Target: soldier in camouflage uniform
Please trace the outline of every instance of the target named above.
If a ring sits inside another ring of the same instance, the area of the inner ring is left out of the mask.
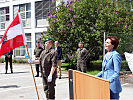
[[[77,50],[77,70],[82,72],[86,73],[87,70],[86,61],[88,57],[88,50],[85,48],[83,48],[83,42],[79,42],[78,45],[79,48]]]
[[[40,64],[42,68],[42,74],[44,91],[46,95],[46,98],[49,99],[55,99],[55,88],[56,74],[56,70],[55,72],[57,64],[57,59],[58,55],[56,51],[53,49],[52,48],[52,41],[49,37],[47,40],[46,38],[44,42],[45,44],[45,51],[44,49],[42,53],[41,54],[39,62],[40,60]]]
[[[43,49],[40,45],[40,41],[38,39],[36,45],[37,47],[37,49],[36,47],[34,51],[35,59],[35,60],[39,60],[40,55],[43,50]],[[34,77],[39,77],[39,64],[35,64],[36,68],[37,75]],[[41,69],[40,68],[40,70],[41,70]]]
[[[36,64],[40,64],[40,66],[42,70],[42,75],[43,83],[44,91],[46,95],[46,97],[48,100],[51,99],[55,99],[55,89],[56,73],[57,59],[58,55],[57,53],[53,48],[52,50],[52,46],[53,44],[52,39],[48,38],[47,39],[46,38],[44,42],[45,44],[45,50],[43,50],[40,56],[40,58],[41,59],[32,61],[32,59],[28,59],[28,63]]]

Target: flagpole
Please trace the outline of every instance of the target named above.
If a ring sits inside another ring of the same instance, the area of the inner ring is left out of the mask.
[[[39,100],[39,94],[37,88],[35,79],[33,71],[32,64],[30,62],[30,65],[31,69],[34,82],[35,86],[38,99]],[[27,45],[26,46],[26,47],[29,58],[30,60],[30,57]]]

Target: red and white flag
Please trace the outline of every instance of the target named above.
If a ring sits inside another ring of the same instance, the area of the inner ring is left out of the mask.
[[[5,32],[0,42],[0,57],[4,54],[12,50],[17,47],[21,46],[26,45],[25,37],[24,30],[23,28],[20,14],[18,13],[14,19]]]

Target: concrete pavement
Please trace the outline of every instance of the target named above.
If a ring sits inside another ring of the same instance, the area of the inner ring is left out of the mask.
[[[126,74],[122,76],[121,76],[120,80],[121,79],[122,88],[122,92],[120,94],[120,100],[133,100],[133,74]]]
[[[10,73],[10,68],[8,68],[8,74],[5,74],[5,64],[1,63],[0,64],[0,100],[37,100],[37,96],[35,87],[31,71],[30,66],[31,65],[25,64],[13,64],[13,74]],[[56,84],[56,100],[68,100],[69,98],[69,90],[68,77],[67,73],[63,72],[62,77],[62,79],[58,79],[57,77]],[[43,90],[42,79],[41,77],[35,77],[36,82],[39,94],[40,100],[46,100],[46,98]],[[33,70],[36,76],[35,66],[33,65],[32,64]]]
[[[1,63],[0,64],[0,100],[37,100],[37,97],[36,92],[32,75],[31,71],[30,66],[29,64],[13,64],[13,74],[10,73],[10,68],[8,68],[8,74],[5,74],[5,64]],[[69,85],[68,76],[67,72],[62,72],[62,79],[58,79],[57,77],[56,84],[56,100],[69,100]],[[120,100],[132,100],[133,96],[132,94],[133,92],[133,74],[129,74],[121,78],[122,87],[123,91],[120,94]],[[43,93],[42,78],[40,77],[35,77],[36,82],[39,94],[40,100],[46,100],[46,98],[44,92]],[[33,70],[36,76],[35,66],[33,65],[32,64]]]

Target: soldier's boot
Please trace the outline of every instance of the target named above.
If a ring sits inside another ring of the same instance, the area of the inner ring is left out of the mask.
[[[39,77],[39,73],[36,73],[38,74],[34,77]]]

